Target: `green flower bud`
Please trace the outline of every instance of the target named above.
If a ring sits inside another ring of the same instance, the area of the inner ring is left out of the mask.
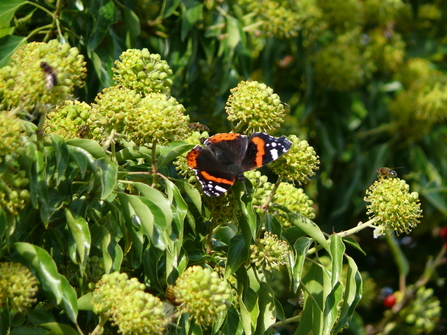
[[[231,301],[231,290],[229,285],[226,280],[220,279],[218,274],[212,271],[208,268],[203,268],[199,266],[193,266],[184,271],[177,280],[174,290],[175,301],[180,304],[179,308],[181,312],[190,314],[195,320],[196,324],[207,326],[223,317],[225,311],[229,308]]]
[[[22,313],[31,306],[30,305],[37,300],[33,298],[38,291],[36,279],[28,268],[18,263],[7,262],[7,263],[0,263],[0,308],[6,307],[15,313],[16,312]]]
[[[369,203],[367,206],[367,213],[370,219],[378,218],[374,224],[382,229],[375,232],[375,236],[387,231],[395,231],[398,235],[404,232],[409,233],[419,222],[419,220],[422,216],[422,211],[420,207],[419,198],[413,193],[408,193],[409,187],[405,181],[398,178],[381,178],[373,183],[366,192],[364,200]]]
[[[272,89],[265,85],[255,81],[249,82],[242,82],[235,88],[231,89],[231,94],[226,104],[226,111],[228,115],[228,120],[234,122],[238,122],[238,125],[246,125],[246,132],[256,132],[256,131],[272,133],[278,129],[283,121],[285,113],[284,107],[278,95],[274,93]]]

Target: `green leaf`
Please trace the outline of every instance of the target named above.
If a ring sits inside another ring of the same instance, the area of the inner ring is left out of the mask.
[[[9,1],[4,1],[0,2],[0,28],[7,27],[9,26],[12,19],[15,13],[20,7],[26,3],[26,0],[7,0]],[[1,44],[3,49],[3,45],[0,41],[0,43]]]
[[[409,264],[408,260],[400,247],[394,234],[386,234],[385,236],[389,246],[399,270],[399,274],[406,277],[408,275],[409,271]]]
[[[107,3],[101,4],[98,11],[95,16],[96,19],[92,28],[93,33],[88,42],[87,49],[90,55],[102,42],[106,35],[110,33],[110,28],[112,24],[116,23],[115,12],[115,5],[113,1],[107,1]]]
[[[312,238],[324,248],[330,255],[331,251],[328,243],[322,232],[318,226],[312,221],[304,216],[300,215],[301,214],[291,212],[290,210],[283,206],[276,205],[273,207],[279,208],[285,212],[281,215],[288,221],[302,230]]]
[[[10,329],[10,323],[11,317],[9,313],[9,309],[7,308],[0,308],[0,334],[9,334]]]
[[[181,36],[181,40],[184,41],[188,33],[192,28],[195,24],[197,22],[203,18],[202,12],[203,10],[203,4],[196,1],[192,2],[190,2],[194,5],[186,9],[186,11],[185,15],[183,15],[182,19]]]
[[[69,151],[65,141],[60,137],[52,134],[51,139],[53,143],[56,160],[56,187],[65,177],[66,179],[65,172],[68,166],[69,155]]]
[[[51,334],[46,330],[41,327],[23,326],[19,326],[21,327],[16,327],[12,329],[10,335],[46,335]],[[0,334],[10,334],[5,332]]]
[[[43,323],[55,322],[56,321],[54,315],[49,311],[45,310],[42,308],[38,308],[34,309],[31,309],[27,311],[27,317],[30,322],[35,326],[39,326]]]
[[[226,16],[227,34],[227,38],[226,36],[227,43],[229,48],[234,49],[239,43],[241,39],[240,31],[239,28],[239,24],[238,20],[233,17],[229,15]]]
[[[324,335],[323,331],[326,320],[323,312],[325,309],[326,299],[331,291],[331,280],[327,271],[321,266],[323,265],[311,262],[309,270],[303,278],[303,288],[305,292],[304,297],[304,306],[301,320],[295,333],[296,334],[307,334],[311,331],[315,334],[319,334]]]
[[[255,212],[252,203],[252,198],[247,196],[241,192],[243,201],[240,201],[240,208],[243,215],[240,218],[239,224],[243,234],[244,234],[245,240],[247,244],[250,244],[251,240],[257,238],[258,221],[257,219],[258,217]],[[236,186],[241,188],[241,185]]]
[[[249,335],[254,333],[255,327],[257,323],[257,319],[259,315],[259,310],[258,297],[256,293],[253,289],[249,287],[244,287],[243,294],[239,296],[239,302],[241,315],[241,319],[245,334]]]
[[[140,35],[141,31],[141,26],[140,21],[137,15],[133,11],[126,7],[122,8],[122,9],[124,16],[124,20],[126,31],[126,45],[128,49],[134,48],[136,44],[137,38]]]
[[[81,148],[83,149],[92,155],[95,159],[106,158],[107,156],[105,152],[100,145],[96,141],[87,139],[75,138],[77,139],[71,139],[66,141],[67,145],[72,145],[70,146]]]
[[[264,282],[260,282],[260,288],[258,292],[259,300],[259,305],[260,311],[257,324],[256,325],[256,329],[255,334],[263,334],[271,325],[275,323],[276,319],[276,310],[275,305],[274,292],[270,286]]]
[[[122,204],[122,208],[124,212],[126,217],[130,224],[136,223],[140,223],[143,228],[146,235],[152,242],[158,248],[162,250],[166,249],[166,241],[164,241],[165,236],[157,231],[154,227],[154,215],[151,210],[150,202],[145,198],[133,195],[125,194],[119,194],[119,197]],[[160,219],[164,219],[164,215],[159,215],[158,218]],[[138,218],[138,222],[134,222],[135,216]]]
[[[97,248],[101,250],[104,268],[104,273],[110,273],[113,267],[113,259],[111,253],[112,252],[111,247],[111,234],[104,225],[93,224],[90,228],[92,242]],[[114,268],[114,270],[118,270],[120,268]]]
[[[76,244],[77,253],[79,257],[81,264],[81,269],[83,273],[87,264],[87,258],[89,254],[91,246],[91,237],[89,228],[87,223],[83,217],[79,216],[74,217],[69,209],[65,209],[65,212],[68,226]],[[76,259],[72,260],[77,263]]]
[[[307,256],[308,250],[314,241],[310,238],[306,237],[301,237],[297,239],[294,245],[294,251],[296,256],[292,271],[293,279],[293,286],[294,292],[298,292],[297,291],[300,285],[303,274],[303,268],[305,260]]]
[[[345,237],[347,238],[343,238],[344,243],[349,245],[352,246],[358,250],[364,255],[366,256],[366,253],[361,247],[356,240],[350,237]]]
[[[238,312],[232,305],[228,311],[226,320],[221,329],[222,334],[229,335],[242,335],[243,333],[243,329],[241,320]]]
[[[165,166],[171,162],[173,160],[184,153],[190,150],[195,146],[191,144],[186,144],[183,142],[172,142],[168,144],[168,145],[161,148],[161,155],[157,162],[157,166],[160,167]]]
[[[14,244],[16,250],[24,259],[30,268],[32,268],[37,276],[44,291],[53,304],[58,305],[62,308],[73,323],[76,323],[76,321],[78,310],[75,291],[64,276],[58,273],[56,264],[47,251],[37,246],[28,243],[18,242]]]
[[[64,324],[55,322],[51,322],[51,323],[42,324],[41,326],[49,331],[51,335],[79,335],[78,331],[71,327],[71,326]]]
[[[82,310],[93,311],[93,303],[92,305],[93,292],[90,292],[80,297],[77,301],[79,310]]]
[[[96,161],[95,159],[89,152],[82,148],[74,146],[68,146],[68,150],[70,155],[72,159],[76,162],[82,177],[83,178],[84,178],[88,168],[90,167],[91,168],[93,173],[96,173],[97,169],[96,165]]]
[[[331,266],[332,272],[331,281],[332,287],[335,287],[340,278],[343,267],[343,256],[345,251],[345,247],[340,236],[333,234],[329,237],[330,241],[330,246],[332,258],[332,268]]]
[[[248,261],[250,252],[249,245],[247,245],[243,235],[240,234],[233,237],[230,241],[228,248],[228,255],[227,262],[225,270],[225,277],[227,278],[237,271],[240,265]]]
[[[166,18],[173,14],[179,5],[181,1],[182,0],[165,0],[167,1],[163,1],[163,5],[165,6],[163,12],[163,17]]]
[[[117,162],[112,162],[107,158],[102,158],[97,160],[97,165],[100,171],[101,181],[101,199],[105,199],[114,191],[117,182],[118,166]]]
[[[180,184],[179,188],[184,190],[184,191],[188,196],[199,212],[201,215],[202,211],[202,198],[200,192],[194,187],[190,184],[182,180],[175,180],[176,184]]]
[[[447,188],[443,187],[444,188],[438,187],[430,188],[430,184],[425,187],[421,193],[422,196],[426,199],[436,208],[442,213],[447,216],[447,203],[442,195],[442,194],[447,192]]]
[[[348,269],[346,278],[346,282],[343,300],[343,305],[341,306],[338,321],[336,325],[333,330],[334,334],[338,333],[347,323],[351,318],[354,312],[358,302],[360,301],[362,294],[362,278],[355,262],[351,257],[345,255],[348,261]]]
[[[170,205],[173,212],[173,218],[174,224],[172,230],[176,237],[181,244],[183,240],[184,227],[184,223],[185,219],[188,214],[188,206],[186,202],[182,196],[177,186],[168,179],[166,177],[164,180],[166,190],[168,194],[169,199],[173,198],[175,203]]]
[[[171,202],[166,198],[164,194],[149,185],[138,182],[131,182],[131,186],[132,185],[140,191],[142,196],[146,198],[153,214],[154,214],[156,220],[156,224],[160,229],[164,230],[168,230],[168,234],[170,231],[170,227],[173,217],[171,206]]]

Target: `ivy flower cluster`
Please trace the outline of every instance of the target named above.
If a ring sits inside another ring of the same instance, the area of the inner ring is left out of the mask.
[[[141,283],[135,278],[128,279],[128,275],[124,273],[114,272],[115,273],[103,275],[101,279],[96,285],[92,300],[94,313],[110,317],[114,325],[118,326],[120,332],[126,335],[149,334],[163,334],[165,326],[165,315],[162,302],[156,297],[148,293],[144,292],[145,285]]]
[[[230,306],[232,299],[230,286],[226,280],[219,277],[218,273],[208,268],[203,268],[200,266],[192,266],[185,270],[176,281],[173,292],[176,303],[180,304],[179,308],[182,313],[189,313],[194,319],[197,324],[207,326],[216,322],[223,317]]]
[[[33,42],[23,45],[17,49],[12,57],[9,65],[0,69],[0,108],[7,110],[15,108],[28,112],[39,111],[48,105],[55,106],[62,103],[71,96],[76,86],[82,86],[86,73],[85,61],[77,48],[71,48],[68,43],[63,44],[56,40],[52,40],[47,43],[39,42]]]
[[[32,305],[36,300],[34,297],[38,291],[37,280],[28,268],[18,263],[8,262],[4,263],[0,263],[0,308],[6,307],[8,309],[14,312],[22,313]]]
[[[419,219],[423,216],[419,200],[419,194],[416,192],[409,193],[409,186],[405,181],[398,178],[381,178],[372,184],[367,191],[364,200],[369,203],[367,206],[367,210],[370,220],[376,219],[375,224],[378,228],[375,235],[380,235],[388,231],[395,231],[398,235],[404,232],[409,233],[419,223]]]
[[[289,246],[287,242],[282,240],[278,238],[278,236],[269,232],[265,232],[264,237],[260,239],[257,243],[250,246],[251,251],[250,260],[251,263],[254,264],[259,271],[264,270],[269,272],[278,271],[281,265],[284,265],[288,263],[288,256],[290,252]]]

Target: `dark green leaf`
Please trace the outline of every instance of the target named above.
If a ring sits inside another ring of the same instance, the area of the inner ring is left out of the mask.
[[[238,312],[232,305],[227,313],[227,317],[224,324],[221,329],[222,333],[226,335],[242,335],[243,333],[243,329],[241,320]]]
[[[136,44],[136,40],[138,36],[139,36],[141,32],[141,28],[139,19],[138,17],[133,11],[126,7],[123,8],[125,26],[126,28],[126,45],[128,49],[134,48]]]
[[[113,1],[107,1],[107,3],[100,6],[96,17],[96,21],[94,23],[93,30],[92,28],[93,33],[88,43],[88,52],[90,53],[96,49],[103,40],[106,35],[110,33],[110,26],[116,22],[115,15],[115,5]]]
[[[133,195],[124,194],[120,194],[119,197],[121,201],[123,210],[127,213],[126,218],[132,222],[136,218],[138,218],[136,224],[140,223],[143,228],[146,235],[159,249],[164,250],[166,246],[165,236],[160,234],[154,227],[154,215],[151,210],[150,203],[147,199]],[[163,216],[159,216],[159,218],[163,218]]]
[[[355,239],[348,237],[347,238],[343,238],[344,243],[352,246],[358,250],[364,255],[366,256],[366,252],[363,250]]]
[[[226,266],[225,271],[225,277],[227,278],[237,271],[240,265],[248,261],[250,248],[249,249],[249,245],[247,245],[243,235],[240,234],[233,237],[230,242],[228,249],[228,257]]]
[[[181,1],[182,0],[167,0],[163,2],[163,3],[165,7],[163,13],[163,17],[167,18],[168,17],[176,10],[179,5]]]
[[[10,334],[11,335],[47,335],[49,334],[48,331],[40,327],[24,326],[20,326],[22,327],[17,327],[13,329],[12,330]],[[8,334],[6,333],[1,333],[4,334]]]
[[[192,6],[186,9],[186,12],[182,19],[181,38],[182,41],[184,41],[186,37],[188,32],[190,31],[197,21],[201,20],[203,17],[202,12],[204,4],[194,1]]]
[[[42,323],[55,322],[55,318],[53,314],[41,308],[36,308],[38,309],[32,309],[27,311],[27,317],[30,322],[35,326],[38,326],[42,324]]]
[[[173,217],[171,207],[171,203],[164,195],[164,194],[146,184],[141,183],[137,182],[132,182],[131,184],[140,191],[142,196],[146,197],[149,202],[148,203],[156,219],[156,223],[160,228],[164,230],[168,229],[168,232],[170,232],[170,225],[172,221]]]
[[[56,160],[56,174],[55,172],[56,187],[60,182],[61,180],[66,178],[65,173],[68,166],[69,153],[68,148],[64,140],[58,136],[52,134],[51,138],[53,143],[55,156]]]

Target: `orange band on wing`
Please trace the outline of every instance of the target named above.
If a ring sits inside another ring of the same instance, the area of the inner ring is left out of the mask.
[[[200,174],[208,181],[213,181],[218,183],[223,184],[233,185],[235,181],[226,179],[222,178],[219,178],[209,174],[204,171],[200,171]]]
[[[265,154],[265,142],[262,138],[258,137],[253,137],[252,140],[252,142],[256,145],[257,151],[255,159],[255,163],[257,167],[261,167],[263,164],[263,158]]]

